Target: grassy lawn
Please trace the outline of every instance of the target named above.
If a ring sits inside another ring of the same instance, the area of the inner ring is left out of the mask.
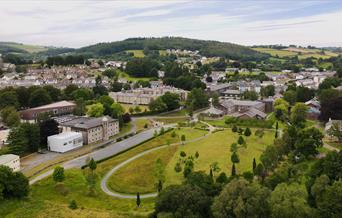
[[[143,51],[144,50],[128,50],[125,52],[129,53],[133,53],[135,58],[141,58],[145,57],[145,55]]]
[[[187,117],[167,117],[163,118],[160,117],[153,119],[159,122],[163,122],[165,124],[175,123],[184,122],[188,121],[190,119]]]
[[[145,118],[140,118],[142,119],[137,119],[136,121],[137,131],[139,131],[147,129],[151,127],[151,123],[150,120],[149,120]],[[144,127],[146,123],[148,127],[146,128],[144,128]]]
[[[297,55],[297,53],[292,51],[282,50],[275,49],[269,48],[252,48],[255,50],[260,52],[269,54],[273,56],[285,57],[288,56],[293,56]]]
[[[115,191],[134,194],[137,192],[143,193],[147,193],[156,192],[156,185],[159,179],[154,175],[155,169],[155,165],[156,161],[160,158],[164,166],[166,166],[174,154],[177,150],[177,146],[171,146],[166,148],[152,152],[141,157],[127,164],[127,165],[120,169],[111,176],[108,182],[108,187]]]
[[[128,81],[135,82],[141,80],[145,81],[149,81],[153,78],[147,77],[133,77],[127,74],[126,72],[118,71],[119,72],[119,76],[120,78],[124,78],[128,80]]]
[[[146,105],[140,105],[124,104],[119,104],[124,108],[125,112],[129,113],[129,109],[132,108],[134,109],[136,106],[139,106],[140,110],[141,108],[141,112],[142,112],[146,111],[144,110],[149,111],[149,107]],[[135,113],[134,111],[133,113]]]
[[[195,160],[194,166],[195,166],[194,170],[197,171],[201,170],[202,171],[209,172],[209,166],[214,162],[218,162],[219,167],[229,176],[231,173],[231,168],[232,164],[230,160],[231,155],[230,146],[233,142],[236,142],[239,136],[237,133],[233,133],[230,129],[218,132],[217,132],[199,141],[180,146],[166,168],[166,184],[176,184],[182,182],[184,174],[175,172],[174,168],[179,159],[179,155],[180,151],[184,151],[189,156],[194,156],[195,152],[199,152],[199,158]],[[262,139],[254,135],[256,129],[251,129],[253,134],[249,137],[244,137],[247,144],[247,148],[240,147],[238,151],[240,163],[236,165],[238,174],[247,171],[252,170],[252,164],[253,158],[259,159],[262,152],[266,147],[268,145],[272,144],[274,139],[274,131],[266,130]]]
[[[188,115],[188,111],[185,109],[183,109],[178,111],[162,114],[164,115],[159,115],[162,116],[168,117],[177,116],[184,116]]]
[[[65,186],[70,192],[65,196],[59,193],[55,189],[55,183],[51,177],[41,181],[37,184],[31,187],[31,192],[28,198],[24,200],[16,200],[2,201],[0,204],[0,217],[146,217],[153,209],[153,199],[142,199],[142,207],[138,208],[135,205],[135,200],[116,199],[104,194],[101,190],[98,183],[96,187],[96,196],[92,197],[87,194],[88,192],[87,184],[84,175],[84,171],[75,169],[65,171],[66,177],[64,183]],[[79,209],[73,210],[69,209],[68,205],[71,200],[76,200]]]
[[[159,50],[159,55],[162,56],[166,56],[167,54],[165,50]]]

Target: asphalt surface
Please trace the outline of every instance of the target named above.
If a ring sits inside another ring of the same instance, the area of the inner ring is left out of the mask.
[[[80,168],[85,165],[88,158],[92,158],[97,161],[97,160],[101,160],[112,156],[128,149],[132,147],[153,137],[154,133],[155,130],[159,130],[159,128],[154,128],[142,132],[122,141],[113,143],[100,150],[97,150],[88,154],[77,158],[66,162],[60,165],[66,169],[75,168]],[[53,170],[49,170],[37,176],[30,180],[30,184],[33,184],[40,180],[41,180],[53,174]],[[164,128],[171,127],[171,125],[167,125],[169,126],[164,126]]]

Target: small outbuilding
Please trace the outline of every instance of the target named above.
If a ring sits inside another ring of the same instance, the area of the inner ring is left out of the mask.
[[[5,155],[1,155],[0,158],[0,165],[8,166],[10,168],[15,172],[20,171],[20,157],[17,155],[11,154],[7,154]]]
[[[61,153],[76,149],[83,146],[83,138],[82,133],[78,132],[64,132],[59,134],[50,136],[48,138],[48,150]]]

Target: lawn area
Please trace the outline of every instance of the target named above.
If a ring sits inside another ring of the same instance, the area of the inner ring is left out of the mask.
[[[156,185],[159,179],[154,175],[157,158],[161,160],[164,166],[166,166],[177,150],[177,146],[171,146],[147,154],[127,164],[127,165],[120,169],[111,176],[108,182],[108,187],[115,191],[134,194],[137,192],[143,193],[147,193],[156,192]]]
[[[144,50],[128,50],[125,52],[129,53],[133,53],[135,55],[133,56],[137,58],[141,58],[145,57],[145,55],[143,51]]]
[[[186,116],[188,115],[188,111],[186,109],[182,109],[182,110],[172,112],[163,114],[164,115],[159,115],[162,116],[168,117],[177,116]]]
[[[167,54],[165,50],[159,50],[159,55],[162,56],[166,56]]]
[[[197,150],[199,154],[199,158],[194,160],[194,171],[204,171],[208,173],[210,164],[217,162],[222,171],[229,175],[231,174],[231,168],[232,164],[230,160],[231,155],[230,146],[233,142],[236,142],[239,136],[237,133],[233,133],[230,129],[217,132],[199,141],[180,146],[174,156],[166,167],[166,185],[181,183],[183,179],[183,174],[175,172],[174,168],[179,159],[179,152],[184,151],[188,156],[190,155],[194,156]],[[247,148],[240,147],[238,151],[240,162],[237,166],[237,172],[241,173],[252,170],[252,164],[253,158],[259,159],[260,155],[267,145],[271,145],[273,143],[274,135],[274,131],[266,130],[264,136],[260,138],[254,135],[256,129],[251,129],[253,134],[249,137],[244,137],[247,144]]]
[[[269,48],[252,48],[255,50],[260,52],[269,54],[273,56],[285,57],[288,56],[293,56],[297,55],[297,53],[292,51],[282,50],[275,49]]]
[[[129,113],[129,109],[132,108],[134,109],[137,105],[141,110],[142,111],[140,112],[149,111],[149,107],[146,105],[139,105],[125,104],[121,104],[120,102],[120,104],[124,109],[126,113]]]
[[[0,217],[73,217],[146,217],[153,209],[153,199],[142,199],[142,207],[138,208],[135,205],[135,200],[116,199],[105,194],[101,191],[98,183],[96,187],[96,196],[92,197],[87,194],[88,192],[87,184],[84,175],[85,170],[72,169],[65,172],[66,177],[64,183],[65,186],[69,191],[67,195],[62,195],[55,190],[55,183],[51,177],[41,181],[31,187],[31,191],[29,197],[24,200],[8,200],[0,202]],[[79,209],[73,210],[69,209],[68,205],[71,200],[75,200]],[[99,178],[97,182],[99,183]]]
[[[118,71],[119,72],[119,76],[120,78],[124,78],[128,80],[128,81],[135,82],[141,80],[145,81],[149,81],[153,78],[147,77],[133,77],[127,74],[126,72]]]
[[[151,127],[151,123],[149,119],[143,118],[139,119],[136,120],[137,131],[139,131],[147,129]],[[146,128],[144,128],[144,127],[146,123],[148,127]]]
[[[189,120],[189,118],[187,117],[169,117],[161,118],[163,117],[160,117],[153,119],[159,122],[163,122],[165,124],[177,123],[181,122],[185,122]]]

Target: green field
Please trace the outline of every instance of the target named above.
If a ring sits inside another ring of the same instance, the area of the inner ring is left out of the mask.
[[[161,117],[157,117],[159,118],[155,118],[154,120],[160,122],[164,122],[162,123],[167,124],[176,123],[189,121],[189,118],[187,117],[167,117],[163,118]]]
[[[128,81],[135,82],[140,80],[145,81],[149,81],[153,78],[147,77],[133,77],[124,72],[120,71],[117,72],[119,72],[119,76],[120,78],[124,78],[128,80]]]
[[[1,43],[1,45],[3,45],[19,49],[21,49],[30,53],[34,53],[38,52],[47,51],[48,49],[48,48],[44,46],[34,45],[29,45],[25,44],[15,43],[7,42],[9,43]]]
[[[141,131],[151,127],[151,123],[149,119],[143,118],[139,119],[136,120],[137,131]],[[147,123],[147,128],[145,128],[145,126]]]
[[[321,54],[321,50],[319,49],[296,48],[277,49],[267,48],[262,48],[258,47],[253,49],[260,52],[269,54],[273,56],[277,56],[281,58],[284,57],[289,57],[298,55],[298,58],[301,59],[309,58],[310,57],[327,59],[327,58],[339,56],[335,53],[330,51],[324,51],[324,54]]]
[[[165,165],[166,185],[177,184],[181,183],[183,180],[183,174],[175,172],[174,168],[179,159],[179,155],[180,151],[185,151],[187,155],[194,155],[198,150],[199,154],[199,158],[195,160],[195,171],[202,171],[209,172],[209,166],[214,162],[218,162],[220,169],[230,176],[231,166],[230,155],[231,157],[230,147],[231,143],[236,142],[239,136],[237,133],[234,133],[229,129],[223,131],[217,132],[209,136],[198,141],[176,147],[169,147],[156,151],[152,152],[133,161],[123,167],[110,177],[108,184],[112,190],[121,192],[132,193],[139,191],[143,193],[154,192],[155,188],[156,179],[154,175],[154,168],[156,160],[160,158]],[[265,135],[261,138],[254,135],[256,129],[252,129],[253,134],[249,137],[245,137],[247,144],[247,148],[240,147],[238,153],[241,161],[237,166],[238,173],[251,170],[253,158],[258,159],[264,149],[273,142],[274,136],[274,131],[269,130],[265,131]]]
[[[143,51],[144,50],[128,50],[125,52],[129,53],[133,53],[134,57],[137,58],[141,58],[145,57],[145,55]]]
[[[129,113],[129,109],[132,108],[134,109],[136,106],[140,106],[138,107],[141,109],[141,113],[142,112],[146,111],[144,110],[149,111],[149,107],[146,105],[140,105],[124,104],[120,104],[124,109],[126,113]],[[135,113],[134,111],[133,113]]]

